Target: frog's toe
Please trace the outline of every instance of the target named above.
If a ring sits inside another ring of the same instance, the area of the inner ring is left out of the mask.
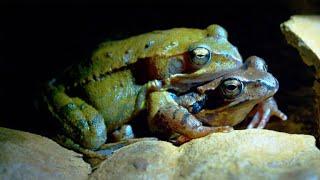
[[[284,121],[287,120],[287,116],[282,112],[279,109],[275,108],[274,108],[266,110],[269,112],[264,113],[257,128],[261,128],[261,129],[265,127],[271,116],[276,116],[282,120]]]
[[[162,87],[163,89],[163,82],[159,80],[154,80],[149,82],[148,81],[147,87],[148,91],[152,92],[155,91],[159,91]]]
[[[188,142],[193,139],[187,137],[183,135],[179,135],[176,137],[170,137],[169,142],[170,142],[175,145],[178,146]]]
[[[99,147],[105,142],[107,138],[106,133],[106,128],[105,126],[103,117],[99,114],[97,115],[91,119],[86,120],[86,122],[88,125],[88,129],[86,130],[82,130],[83,133],[82,134],[80,138],[82,140],[80,141],[83,146],[91,149],[95,149]]]
[[[212,132],[216,133],[217,132],[221,132],[225,133],[230,132],[234,130],[233,127],[229,126],[219,126],[217,127],[212,127]]]
[[[259,129],[263,129],[266,125],[270,118],[272,114],[271,115],[271,111],[272,110],[268,109],[266,110],[262,113],[261,118],[259,121],[257,128]]]
[[[257,108],[256,108],[257,110],[250,123],[247,127],[247,129],[257,128],[261,128],[261,129],[265,127],[265,126],[269,120],[271,116],[271,110],[269,108],[265,108],[263,105],[259,104]]]
[[[285,121],[287,120],[287,115],[283,113],[283,112],[278,109],[275,109],[273,113],[271,113],[275,116],[276,116],[282,120]]]
[[[122,126],[118,129],[113,132],[112,135],[114,141],[117,142],[124,140],[130,139],[134,138],[134,135],[133,130],[131,125],[128,125],[126,124]]]
[[[287,116],[282,112],[279,110],[274,98],[271,97],[265,101],[259,104],[256,109],[256,112],[252,120],[248,126],[247,127],[248,129],[255,128],[259,128],[261,129],[265,127],[269,120],[271,116],[276,116],[283,120],[287,120]]]
[[[73,98],[71,102],[64,106],[60,109],[60,113],[58,117],[60,118],[64,128],[65,133],[75,141],[84,147],[90,149],[95,149],[97,148],[106,141],[106,127],[104,123],[104,119],[101,114],[98,113],[94,108],[87,104],[83,101],[77,98]]]

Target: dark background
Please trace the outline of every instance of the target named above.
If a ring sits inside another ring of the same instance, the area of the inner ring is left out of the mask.
[[[319,1],[279,1],[275,2],[269,1],[244,2],[220,1],[208,1],[186,1],[174,2],[158,1],[154,3],[148,2],[134,2],[126,3],[122,1],[110,3],[97,2],[92,4],[82,1],[70,3],[48,2],[50,3],[29,2],[1,3],[0,15],[1,19],[0,32],[1,49],[0,58],[0,101],[1,105],[0,112],[0,126],[29,131],[42,134],[46,134],[52,127],[45,116],[37,109],[38,104],[36,100],[39,96],[41,87],[43,83],[53,77],[67,66],[89,56],[99,43],[107,39],[118,39],[158,29],[167,29],[175,27],[186,27],[203,28],[214,23],[222,25],[229,33],[229,41],[237,46],[244,59],[251,55],[257,55],[266,59],[273,74],[279,79],[281,88],[278,96],[285,94],[285,90],[298,88],[302,83],[310,83],[302,80],[296,67],[304,67],[296,50],[288,46],[279,28],[279,24],[289,19],[290,15],[303,13],[308,14],[319,12]],[[283,100],[280,96],[279,102],[281,109],[287,109]]]

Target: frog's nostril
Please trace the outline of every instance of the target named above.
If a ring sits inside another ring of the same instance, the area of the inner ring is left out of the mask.
[[[267,79],[266,84],[269,88],[270,89],[276,90],[277,91],[279,87],[279,83],[277,79],[275,78],[276,77],[270,76],[271,77]]]

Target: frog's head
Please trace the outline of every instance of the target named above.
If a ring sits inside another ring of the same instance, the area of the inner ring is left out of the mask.
[[[237,68],[242,65],[242,60],[241,56],[238,51],[239,50],[228,41],[228,35],[226,30],[222,27],[214,24],[207,27],[207,36],[201,40],[190,45],[188,52],[191,66],[192,66],[199,71],[193,72],[199,74],[206,72],[217,72],[223,70],[227,70]]]
[[[211,125],[228,125],[232,126],[242,121],[253,108],[255,105],[272,96],[276,93],[279,87],[278,82],[274,76],[267,72],[267,68],[264,60],[257,57],[251,56],[240,69],[212,81],[211,82],[197,88],[200,93],[204,93],[207,97],[204,107],[200,112],[196,114],[198,118]]]
[[[180,74],[176,74],[172,75],[169,79],[170,88],[174,89],[179,92],[183,92],[188,90],[192,87],[196,86],[199,84],[210,81],[238,68],[242,66],[242,59],[236,47],[231,44],[228,40],[227,30],[218,25],[210,25],[207,29],[205,38],[199,40],[190,44],[187,51],[184,55],[184,59],[186,59],[186,65],[188,71]]]

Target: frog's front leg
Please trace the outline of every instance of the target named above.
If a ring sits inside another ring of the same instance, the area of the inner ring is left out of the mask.
[[[276,116],[280,118],[282,120],[287,120],[287,116],[282,112],[279,110],[276,102],[274,98],[272,97],[271,97],[266,100],[258,104],[254,110],[254,114],[253,118],[250,123],[247,127],[248,129],[255,128],[261,128],[261,129],[265,127],[271,116]]]
[[[150,94],[148,107],[149,115],[148,119],[150,130],[154,132],[167,133],[166,136],[169,136],[175,133],[185,136],[187,138],[192,139],[202,137],[214,132],[227,132],[233,129],[229,127],[216,127],[204,126],[201,121],[200,121],[193,115],[188,111],[186,107],[182,106],[177,103],[173,94],[165,91],[155,92]]]
[[[60,122],[63,127],[64,133],[69,137],[75,142],[81,145],[82,147],[90,149],[95,149],[102,145],[106,140],[106,127],[104,121],[104,119],[101,115],[95,108],[91,106],[81,99],[76,97],[70,97],[66,94],[63,86],[55,86],[54,83],[50,83],[47,88],[47,95],[45,98],[48,104],[49,109],[52,113]]]
[[[173,131],[183,135],[189,138],[197,138],[205,136],[214,131],[214,128],[205,126],[202,125],[202,122],[198,121],[188,110],[181,106],[179,106],[172,104],[174,105],[167,105],[160,108],[158,112],[158,120],[162,125],[163,126],[168,127]]]

